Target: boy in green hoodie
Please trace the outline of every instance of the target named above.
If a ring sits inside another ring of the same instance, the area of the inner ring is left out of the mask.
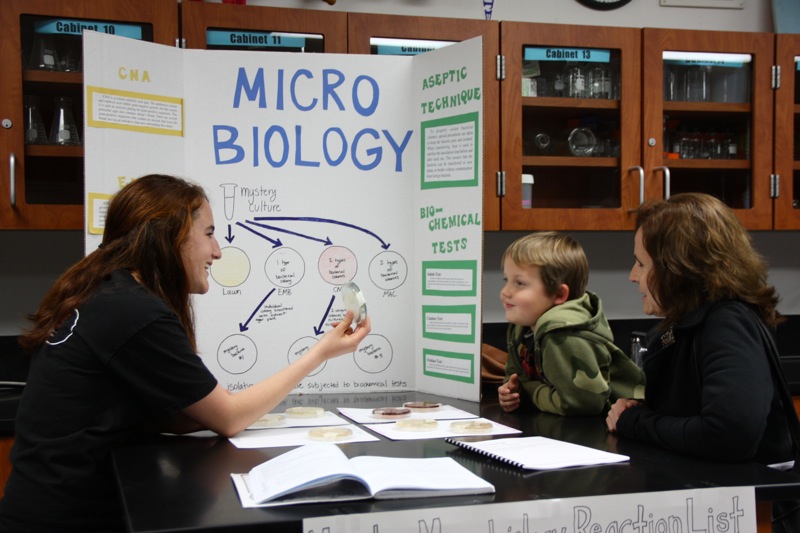
[[[613,342],[613,337],[599,297],[586,289],[589,267],[583,248],[572,237],[556,232],[539,232],[522,237],[510,245],[504,253],[501,263],[505,283],[500,293],[509,327],[507,336],[508,352],[504,383],[498,387],[499,404],[507,413],[516,410],[523,404],[532,404],[541,411],[567,416],[603,415],[612,402],[619,398],[644,398],[644,374]]]

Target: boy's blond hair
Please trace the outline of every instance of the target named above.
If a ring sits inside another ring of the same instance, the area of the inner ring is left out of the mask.
[[[532,233],[518,239],[508,246],[501,259],[501,269],[507,258],[519,266],[526,267],[534,266],[539,268],[541,277],[546,291],[551,296],[556,294],[561,284],[566,284],[569,288],[569,300],[575,299],[584,295],[588,281],[589,270],[588,261],[581,245],[568,235],[558,232],[548,231]]]

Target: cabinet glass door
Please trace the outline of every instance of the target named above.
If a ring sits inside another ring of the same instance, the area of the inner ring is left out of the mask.
[[[347,53],[347,13],[333,12],[210,3],[189,1],[181,3],[182,25],[182,36],[187,48],[223,50],[251,50],[320,53]]]
[[[503,22],[501,28],[505,73],[501,102],[503,122],[503,166],[506,176],[505,195],[503,199],[502,228],[510,230],[555,229],[559,230],[620,229],[631,228],[633,223],[629,210],[637,205],[642,187],[638,144],[639,124],[639,30],[616,28],[594,28]]]
[[[0,5],[0,24],[4,29],[0,57],[4,69],[0,81],[0,113],[4,126],[0,131],[0,156],[4,160],[0,183],[0,229],[80,229],[84,227],[83,152],[83,119],[82,32],[86,30],[173,45],[177,36],[177,8],[168,0],[75,0],[67,3],[44,0],[4,0]]]
[[[749,34],[645,29],[644,34],[644,153],[648,197],[666,197],[683,192],[704,192],[717,197],[733,208],[742,222],[750,229],[768,229],[772,227],[772,201],[770,193],[772,130],[772,92],[770,88],[770,76],[772,57],[772,37],[767,34]]]
[[[495,67],[499,53],[499,23],[494,21],[350,13],[348,17],[349,53],[370,54],[412,55],[422,53],[482,35],[484,69],[483,80],[484,125],[483,136],[483,229],[489,231],[500,229],[500,205],[498,195],[498,174],[500,167],[500,142],[499,83]]]
[[[774,229],[800,230],[800,36],[796,35],[782,34],[777,36],[776,62],[780,70],[780,86],[775,92],[775,133],[774,137],[775,161],[774,165],[777,183],[777,196],[775,204]]]
[[[82,30],[88,30],[140,40],[152,41],[152,25],[89,19],[79,19],[23,14],[20,18],[23,82],[23,101],[25,153],[24,193],[20,199],[27,204],[74,205],[83,203],[83,99],[82,74]]]

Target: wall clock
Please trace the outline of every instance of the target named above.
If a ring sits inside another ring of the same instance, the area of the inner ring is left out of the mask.
[[[576,0],[580,3],[584,5],[593,9],[602,10],[611,10],[619,8],[624,6],[632,0]]]

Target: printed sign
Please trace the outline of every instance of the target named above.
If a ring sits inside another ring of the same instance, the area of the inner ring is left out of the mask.
[[[754,491],[753,487],[716,488],[614,495],[580,498],[549,499],[456,507],[428,508],[400,511],[333,515],[303,520],[303,532],[308,533],[407,533],[413,531],[419,533],[504,532],[527,533],[625,533],[629,532],[666,533],[757,533]]]

